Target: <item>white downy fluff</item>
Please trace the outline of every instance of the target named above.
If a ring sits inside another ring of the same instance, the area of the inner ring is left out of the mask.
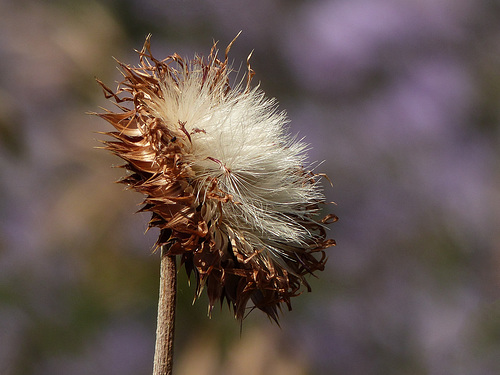
[[[219,188],[232,196],[233,204],[223,204],[221,219],[238,232],[255,249],[268,250],[275,260],[281,263],[280,258],[287,255],[287,247],[300,247],[314,239],[314,235],[297,221],[297,217],[309,222],[315,213],[315,203],[325,200],[318,183],[306,183],[307,178],[304,173],[307,145],[289,134],[286,113],[277,111],[277,101],[265,98],[263,92],[257,88],[245,91],[241,84],[225,93],[224,80],[215,80],[218,86],[201,85],[203,72],[191,66],[187,75],[180,71],[175,84],[168,75],[162,85],[163,98],[155,98],[150,102],[154,115],[162,119],[174,134],[178,134],[182,140],[200,189],[197,193],[202,203],[207,187],[213,179],[217,179]],[[179,128],[181,122],[190,135],[190,142]],[[206,81],[213,81],[209,75]]]

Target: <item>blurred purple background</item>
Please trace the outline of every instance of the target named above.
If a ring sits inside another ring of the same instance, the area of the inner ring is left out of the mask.
[[[152,371],[159,267],[157,254],[150,254],[157,232],[143,234],[149,215],[134,214],[142,198],[113,183],[122,173],[109,167],[121,162],[98,148],[98,132],[111,129],[87,112],[108,106],[93,76],[109,84],[120,78],[112,57],[134,65],[146,34],[152,33],[152,50],[159,59],[177,51],[180,55],[208,54],[214,38],[223,49],[240,30],[244,30],[231,51],[236,69],[253,49],[252,66],[268,96],[276,97],[291,119],[291,130],[311,143],[310,162],[326,160],[319,168],[331,177],[335,188],[324,187],[329,200],[337,202],[335,210],[341,220],[330,230],[339,245],[329,250],[329,263],[319,279],[311,279],[313,291],[293,300],[294,311],[283,313],[281,330],[256,311],[240,327],[225,307],[207,319],[205,297],[191,306],[194,291],[180,273],[175,373],[180,374],[319,374],[382,375],[399,374],[500,374],[500,138],[500,2],[489,0],[396,0],[246,1],[154,0],[63,1],[5,0],[0,3],[0,277],[0,375],[148,374]]]

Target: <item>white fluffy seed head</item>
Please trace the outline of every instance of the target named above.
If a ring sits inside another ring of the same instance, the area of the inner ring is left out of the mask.
[[[317,176],[306,169],[306,144],[289,134],[286,113],[278,111],[276,101],[265,97],[262,91],[249,85],[253,73],[249,65],[247,85],[229,86],[228,46],[224,62],[218,59],[215,45],[206,61],[200,57],[187,61],[174,54],[161,61],[151,55],[148,38],[140,55],[140,66],[136,67],[120,64],[125,78],[115,93],[102,83],[106,97],[114,100],[120,109],[117,113],[109,111],[99,115],[114,126],[115,131],[106,133],[116,139],[106,143],[106,148],[126,161],[125,167],[130,173],[121,181],[146,196],[142,210],[153,212],[149,226],[161,228],[157,246],[164,246],[168,255],[180,255],[188,275],[195,272],[198,296],[206,285],[210,309],[216,301],[226,299],[234,309],[237,319],[243,319],[248,301],[277,321],[277,311],[284,302],[290,310],[290,298],[300,294],[302,285],[310,288],[304,276],[324,269],[326,259],[325,248],[335,245],[335,240],[326,238],[325,223],[337,220],[332,214],[319,221],[315,218],[324,200]],[[122,102],[132,103],[132,109],[127,108]]]
[[[263,92],[257,88],[246,90],[240,85],[225,93],[224,81],[218,80],[219,87],[200,86],[204,71],[192,67],[188,70],[181,71],[174,85],[169,76],[162,84],[164,98],[157,98],[151,102],[155,115],[185,142],[187,156],[199,189],[198,198],[203,201],[212,181],[216,178],[220,189],[231,196],[234,204],[222,206],[221,220],[241,233],[254,249],[268,251],[276,259],[287,255],[281,243],[287,243],[295,247],[299,247],[310,241],[312,235],[309,230],[297,221],[297,217],[307,221],[313,213],[310,208],[324,198],[318,183],[304,183],[303,167],[306,162],[306,144],[288,133],[288,120],[285,112],[278,112],[276,100],[266,98]],[[191,139],[186,139],[178,124],[183,125]],[[213,76],[205,79],[211,81]]]

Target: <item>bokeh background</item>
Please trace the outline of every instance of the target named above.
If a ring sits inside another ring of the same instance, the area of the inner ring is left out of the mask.
[[[110,167],[121,162],[100,149],[97,132],[111,129],[101,120],[85,113],[109,106],[94,79],[95,75],[112,86],[120,77],[112,57],[134,65],[139,60],[133,50],[141,48],[146,34],[152,33],[152,50],[159,59],[177,51],[182,57],[208,53],[214,39],[223,49],[240,30],[244,30],[231,51],[236,69],[253,49],[252,68],[267,95],[278,99],[291,118],[291,130],[311,143],[310,162],[325,160],[321,167],[335,184],[324,189],[340,220],[330,229],[339,246],[329,250],[329,263],[319,279],[311,279],[313,291],[293,300],[293,311],[282,314],[280,329],[256,310],[239,326],[225,306],[208,319],[206,297],[192,304],[194,290],[180,272],[175,361],[175,374],[373,375],[410,374],[496,375],[500,373],[500,105],[500,3],[495,0],[224,0],[107,0],[71,1],[1,0],[0,7],[0,373],[4,375],[138,375],[151,373],[154,346],[159,260],[151,251],[157,232],[144,233],[149,216],[135,213],[142,198],[113,183],[122,173]]]

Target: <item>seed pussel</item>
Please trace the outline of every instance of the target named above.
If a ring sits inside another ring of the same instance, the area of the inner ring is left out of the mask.
[[[217,46],[213,46],[208,57],[195,56],[191,61],[174,54],[161,61],[152,57],[149,36],[139,54],[140,66],[134,67],[119,63],[124,78],[115,92],[99,81],[107,97],[117,104],[118,112],[107,111],[98,115],[112,125],[116,130],[105,133],[115,139],[105,142],[105,148],[123,159],[128,173],[120,182],[145,195],[142,210],[153,213],[148,227],[158,227],[161,231],[155,246],[167,246],[169,255],[178,255],[188,274],[195,274],[197,297],[206,289],[209,299],[209,312],[219,300],[221,304],[226,300],[238,319],[243,319],[249,304],[263,311],[277,323],[279,310],[284,303],[291,310],[290,298],[299,295],[304,287],[311,290],[304,276],[324,269],[326,258],[325,249],[336,244],[333,239],[326,239],[326,225],[338,219],[332,214],[318,220],[325,199],[319,182],[321,176],[306,169],[306,144],[288,134],[286,114],[278,111],[276,101],[266,98],[261,90],[250,86],[253,72],[249,64],[246,79],[232,87],[228,79],[232,71],[228,63],[228,53],[233,42],[226,49],[224,59],[219,61]]]

